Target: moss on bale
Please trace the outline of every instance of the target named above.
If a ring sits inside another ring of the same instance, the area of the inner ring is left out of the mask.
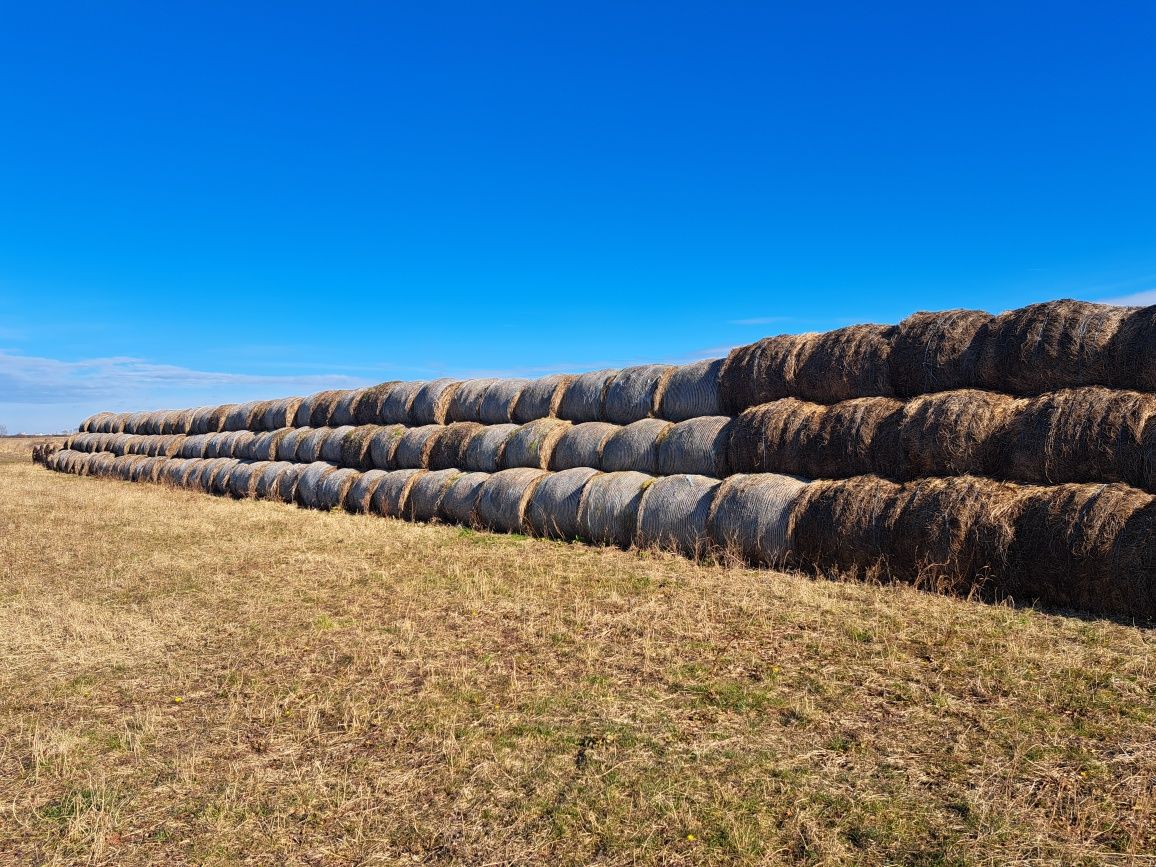
[[[379,428],[374,425],[361,425],[351,429],[342,439],[340,453],[336,462],[343,466],[365,471],[374,467],[370,447],[372,438]]]
[[[512,413],[514,423],[525,424],[539,419],[556,416],[565,390],[575,377],[568,374],[554,374],[529,381],[520,392]]]

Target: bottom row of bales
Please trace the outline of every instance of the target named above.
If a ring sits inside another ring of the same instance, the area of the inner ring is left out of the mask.
[[[461,524],[489,530],[621,546],[675,550],[691,556],[737,556],[750,563],[873,580],[900,580],[954,594],[1006,598],[1144,620],[1156,619],[1156,497],[1121,484],[1018,485],[965,475],[897,483],[871,476],[809,482],[780,474],[733,475],[722,481],[702,475],[651,476],[637,471],[604,472],[582,467],[555,472],[523,467],[490,473],[416,469],[360,471],[323,462],[302,463],[87,453],[63,450],[48,458],[48,468],[69,473],[165,483],[221,495],[275,500],[311,508]]]

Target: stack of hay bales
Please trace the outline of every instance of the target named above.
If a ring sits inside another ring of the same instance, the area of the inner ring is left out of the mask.
[[[980,311],[917,313],[897,325],[857,325],[822,334],[780,335],[689,366],[651,365],[529,380],[493,379],[390,382],[368,388],[214,407],[91,416],[46,465],[59,471],[173,485],[233,497],[249,497],[414,520],[464,523],[491,530],[615,545],[663,548],[694,556],[730,555],[751,563],[918,584],[944,592],[1006,597],[1145,619],[1156,616],[1156,552],[1150,526],[1156,511],[1156,308],[1127,308],[1060,300],[994,316]]]

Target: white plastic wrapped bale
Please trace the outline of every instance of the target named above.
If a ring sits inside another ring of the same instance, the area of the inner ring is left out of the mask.
[[[299,504],[308,508],[320,508],[321,486],[326,477],[337,469],[331,464],[321,461],[315,461],[308,465],[298,481],[297,490],[297,500]]]
[[[300,445],[302,439],[313,430],[305,426],[304,428],[293,428],[278,442],[276,456],[277,460],[281,461],[296,462],[296,452]]]
[[[585,485],[578,515],[579,536],[595,543],[627,548],[633,541],[641,499],[647,487],[654,481],[654,477],[639,472],[628,471],[599,474],[590,478]]]
[[[603,414],[605,398],[609,384],[619,371],[613,370],[601,370],[577,375],[567,386],[559,404],[557,416],[576,423],[605,420]]]
[[[716,416],[722,414],[719,381],[725,358],[705,360],[688,365],[677,367],[668,380],[660,399],[657,413],[659,417],[674,421],[681,421],[704,416]]]
[[[297,490],[298,484],[308,465],[291,463],[286,470],[278,474],[273,492],[274,498],[283,503],[292,504],[297,501]]]
[[[484,424],[500,424],[513,422],[513,411],[522,389],[528,385],[529,379],[499,379],[494,381],[486,388],[478,407],[478,412],[476,420]]]
[[[531,468],[504,469],[493,474],[482,484],[474,509],[475,518],[480,526],[491,531],[512,533],[523,532],[523,520],[525,511],[534,489],[540,480],[548,475],[545,471]]]
[[[733,552],[749,562],[775,566],[783,564],[788,554],[788,521],[792,505],[807,483],[794,477],[775,474],[738,475],[728,477],[716,493],[708,524],[708,533],[714,545],[723,550]]]
[[[386,471],[378,469],[370,469],[360,474],[351,486],[346,494],[343,505],[346,511],[356,514],[363,514],[369,512],[371,499],[378,483],[387,475]]]
[[[658,474],[671,475],[682,473],[724,478],[729,475],[728,448],[733,421],[730,417],[714,416],[691,419],[674,424],[658,445]]]
[[[557,443],[566,431],[572,427],[570,422],[552,418],[543,418],[522,425],[506,440],[502,455],[501,464],[503,468],[526,467],[545,469],[549,467],[551,455]]]
[[[369,446],[370,460],[374,468],[385,470],[393,470],[397,468],[394,456],[398,445],[407,428],[399,424],[380,426],[371,436]]]
[[[446,422],[480,421],[481,403],[488,388],[498,380],[491,378],[465,380],[459,383],[449,401],[445,414]]]
[[[514,406],[513,413],[513,422],[524,424],[540,419],[556,416],[561,400],[566,388],[576,377],[566,374],[553,374],[528,382],[522,389]]]
[[[607,472],[614,472],[631,470],[655,476],[658,472],[658,455],[660,443],[674,426],[671,422],[655,419],[644,419],[627,425],[619,429],[607,439],[602,448],[600,467]]]
[[[373,513],[384,517],[401,518],[411,488],[417,477],[427,471],[416,469],[404,469],[389,472],[379,481],[371,497],[370,508]]]
[[[424,473],[414,481],[406,502],[404,516],[410,520],[429,522],[440,517],[439,510],[440,504],[445,492],[452,481],[462,474],[458,469],[443,469]]]
[[[436,438],[446,430],[446,426],[438,425],[427,425],[422,427],[406,429],[399,441],[393,456],[393,462],[400,469],[413,469],[424,468],[428,466],[428,457],[435,444]]]
[[[494,473],[499,470],[506,442],[517,430],[519,426],[512,424],[492,425],[485,426],[468,439],[464,454],[465,465],[459,468],[468,471],[476,471]]]
[[[439,505],[439,515],[443,521],[470,526],[474,524],[474,515],[476,503],[481,491],[482,486],[489,477],[489,473],[477,472],[468,472],[456,476],[450,481],[441,498]]]
[[[378,423],[387,425],[396,424],[408,424],[410,408],[417,394],[426,385],[424,381],[397,382],[389,391],[381,401],[378,412]]]
[[[445,423],[447,411],[452,398],[458,387],[459,381],[447,378],[441,378],[424,383],[415,395],[408,411],[408,424],[418,426]]]
[[[325,511],[341,508],[348,492],[360,476],[360,472],[351,468],[338,468],[333,472],[326,475],[322,480],[318,490],[315,508]]]
[[[625,425],[655,415],[659,396],[674,368],[670,365],[644,365],[622,369],[607,386],[604,410],[604,419],[612,423]]]
[[[345,438],[354,431],[354,427],[349,425],[332,428],[329,436],[325,438],[320,454],[320,459],[336,465],[340,465]]]
[[[332,430],[326,427],[314,427],[299,439],[296,450],[296,462],[301,463],[313,463],[320,460],[322,449]]]
[[[677,551],[688,556],[701,556],[710,548],[708,521],[714,496],[721,484],[718,479],[696,474],[677,474],[658,478],[646,489],[640,504],[635,542],[638,547]]]
[[[267,431],[273,431],[294,426],[297,411],[302,402],[302,398],[296,397],[290,397],[272,401],[267,406],[262,417],[262,428]]]
[[[265,464],[256,475],[254,487],[254,495],[257,499],[268,500],[277,499],[277,485],[280,475],[294,465],[285,461],[274,461]]]
[[[581,533],[578,518],[584,487],[589,480],[600,472],[590,467],[577,467],[550,474],[541,480],[534,490],[526,510],[525,521],[529,532],[537,536],[561,539],[569,541],[580,537]]]
[[[604,443],[622,428],[605,422],[587,422],[576,424],[564,431],[552,451],[549,469],[556,471],[584,467],[597,468],[601,466],[601,456]]]

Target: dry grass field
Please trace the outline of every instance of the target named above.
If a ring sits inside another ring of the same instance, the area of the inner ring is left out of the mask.
[[[1119,624],[942,598],[913,591],[690,563],[680,559],[215,498],[184,491],[53,474],[28,462],[30,441],[0,440],[0,864],[100,864],[950,864],[1155,863],[1156,844],[1156,632]]]

